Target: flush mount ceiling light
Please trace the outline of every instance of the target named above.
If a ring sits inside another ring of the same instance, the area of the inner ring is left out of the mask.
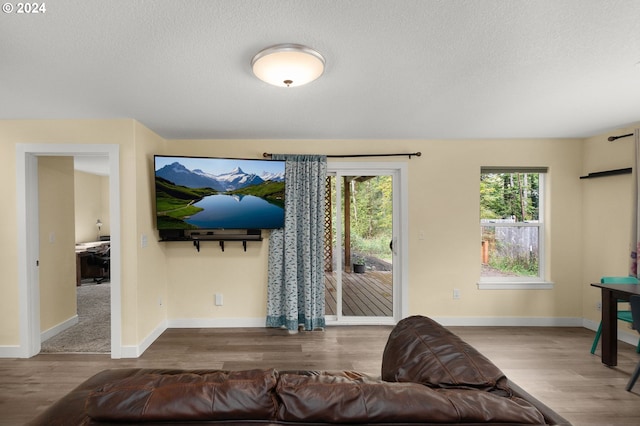
[[[313,81],[322,75],[324,70],[325,60],[323,56],[317,51],[306,46],[295,44],[280,44],[266,48],[254,56],[251,62],[254,74],[261,80],[273,85],[281,87],[291,87],[300,86]]]

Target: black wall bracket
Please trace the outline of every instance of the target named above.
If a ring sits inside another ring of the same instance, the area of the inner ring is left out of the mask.
[[[624,168],[622,169],[618,169],[599,172],[594,172],[589,174],[585,176],[580,176],[580,179],[586,179],[593,178],[610,176],[626,174],[631,174],[632,172],[632,168]]]
[[[248,230],[226,231],[210,230],[170,232],[160,232],[161,241],[165,242],[180,241],[191,241],[198,252],[200,252],[200,246],[202,241],[218,241],[222,252],[225,252],[225,242],[238,241],[242,242],[243,250],[247,252],[247,241],[262,241],[261,229],[250,229]]]

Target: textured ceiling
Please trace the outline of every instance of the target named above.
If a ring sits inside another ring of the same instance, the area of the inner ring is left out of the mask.
[[[133,1],[56,0],[46,3],[46,14],[0,13],[0,119],[134,118],[165,138],[399,139],[549,137],[584,137],[640,122],[640,0],[448,0],[345,0],[281,1],[277,0]],[[324,76],[309,85],[290,89],[272,87],[254,77],[249,62],[259,50],[277,43],[303,43],[320,51],[328,61]]]

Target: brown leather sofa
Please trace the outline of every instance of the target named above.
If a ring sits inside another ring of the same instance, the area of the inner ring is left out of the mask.
[[[167,424],[177,425],[210,424],[252,425],[315,425],[338,424],[385,425],[532,425],[571,425],[567,421],[507,379],[499,369],[465,342],[429,318],[415,316],[400,321],[392,331],[384,351],[381,379],[351,371],[331,372],[301,371],[251,370],[246,371],[127,369],[106,370],[90,378],[38,416],[30,425],[48,425]]]

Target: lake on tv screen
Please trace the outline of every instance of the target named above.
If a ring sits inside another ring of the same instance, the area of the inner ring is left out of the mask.
[[[205,197],[193,205],[205,209],[184,220],[190,224],[205,229],[210,228],[247,229],[265,229],[282,228],[284,220],[284,209],[259,197],[248,195],[244,196],[238,195],[222,195],[218,194]]]

